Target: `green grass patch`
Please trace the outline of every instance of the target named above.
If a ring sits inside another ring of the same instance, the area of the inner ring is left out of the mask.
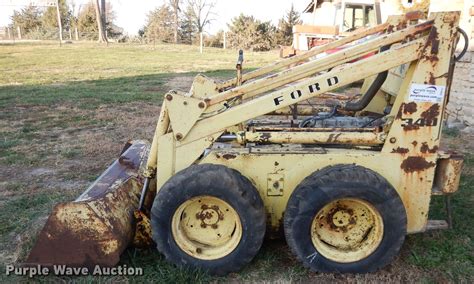
[[[9,234],[17,234],[25,232],[31,225],[35,221],[38,216],[42,216],[52,208],[52,206],[65,198],[65,196],[59,192],[55,193],[41,193],[24,195],[6,200],[2,206],[2,210],[0,210],[0,232],[1,240],[4,241]],[[15,185],[15,188],[19,189],[19,185]]]
[[[19,144],[20,141],[19,140],[11,139],[7,139],[5,136],[4,139],[0,140],[0,151],[4,151],[9,149]]]
[[[7,151],[0,151],[0,163],[2,163],[6,165],[12,165],[16,164],[23,165],[30,164],[31,162],[27,155],[24,154],[19,152],[10,150],[5,150]]]
[[[460,130],[457,128],[450,128],[444,127],[443,130],[443,134],[448,137],[454,137],[452,138],[459,137],[460,133]]]
[[[72,159],[77,157],[81,155],[81,151],[78,149],[72,148],[68,148],[61,152],[61,156],[66,157],[64,158]]]
[[[473,277],[474,273],[474,229],[472,225],[472,220],[474,220],[474,212],[472,209],[474,202],[474,176],[471,171],[465,171],[461,179],[460,186],[460,190],[452,196],[453,216],[454,229],[450,230],[432,232],[410,236],[407,242],[411,250],[410,263],[425,269],[430,270],[434,269],[440,271],[449,279],[456,282],[462,281]],[[434,197],[431,204],[430,213],[430,219],[446,219],[446,214],[444,204],[444,197]],[[468,155],[465,160],[465,169],[471,169],[474,167],[474,155]]]

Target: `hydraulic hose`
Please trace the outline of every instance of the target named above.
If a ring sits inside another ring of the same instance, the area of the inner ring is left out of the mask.
[[[457,56],[455,56],[455,61],[458,62],[459,62],[461,58],[465,55],[468,49],[469,45],[469,38],[466,32],[460,28],[458,27],[457,29],[460,34],[461,34],[463,38],[465,43],[463,49],[459,55]]]
[[[349,102],[343,106],[339,107],[343,110],[348,111],[360,111],[367,107],[372,100],[380,89],[386,80],[388,76],[388,70],[378,74],[376,78],[367,91],[360,99],[354,102]],[[383,52],[390,49],[390,46],[383,46],[380,51]]]

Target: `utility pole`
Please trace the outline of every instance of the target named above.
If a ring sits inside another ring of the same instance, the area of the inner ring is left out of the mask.
[[[59,45],[62,46],[63,37],[62,24],[61,19],[61,15],[59,5],[59,0],[56,0],[57,17],[59,30]]]
[[[200,52],[202,55],[203,51],[203,33],[201,30],[200,35]]]
[[[226,49],[226,32],[224,29],[223,36],[223,49]]]

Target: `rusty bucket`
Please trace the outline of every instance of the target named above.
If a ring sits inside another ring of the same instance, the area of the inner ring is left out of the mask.
[[[98,265],[108,267],[114,266],[119,262],[121,254],[133,240],[135,227],[133,215],[138,206],[143,179],[139,176],[145,166],[149,150],[149,144],[144,141],[135,141],[128,144],[119,158],[80,196],[73,202],[62,203],[55,206],[27,259],[27,264],[40,264],[45,266],[60,265],[67,265],[73,267],[94,267]]]

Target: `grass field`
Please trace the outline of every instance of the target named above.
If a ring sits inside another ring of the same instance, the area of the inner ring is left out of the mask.
[[[93,43],[70,44],[59,48],[56,43],[46,43],[0,45],[0,266],[0,281],[27,281],[27,278],[7,278],[4,274],[5,263],[22,263],[55,203],[75,199],[117,156],[123,144],[130,139],[151,138],[159,111],[163,94],[170,89],[188,90],[194,76],[199,73],[218,79],[233,77],[237,51],[208,49],[201,55],[195,47],[167,45],[150,46],[124,45],[99,46]],[[455,230],[408,236],[401,254],[393,264],[376,273],[364,275],[319,274],[303,269],[290,253],[283,240],[266,242],[256,259],[244,271],[221,278],[212,277],[202,272],[176,268],[166,263],[160,254],[153,250],[130,249],[123,254],[122,265],[143,267],[145,275],[138,278],[116,277],[91,277],[59,278],[52,276],[35,279],[42,282],[75,280],[79,281],[130,282],[155,280],[165,282],[284,281],[376,282],[381,281],[410,282],[474,282],[474,211],[474,160],[472,138],[452,131],[446,134],[445,144],[467,154],[466,164],[459,192],[453,197]],[[277,59],[275,51],[266,53],[246,53],[245,69],[254,68]],[[431,213],[434,219],[443,217],[442,199],[434,199]]]

